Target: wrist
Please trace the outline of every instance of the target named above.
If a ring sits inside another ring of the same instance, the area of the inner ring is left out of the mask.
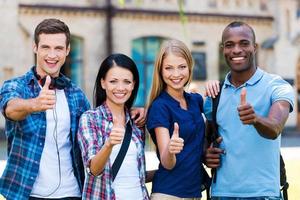
[[[110,150],[112,149],[114,145],[112,144],[111,143],[109,139],[105,141],[104,147]]]

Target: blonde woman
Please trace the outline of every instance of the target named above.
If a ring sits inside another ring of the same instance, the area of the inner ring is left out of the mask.
[[[189,200],[201,198],[201,169],[205,128],[205,124],[201,114],[203,106],[203,97],[199,94],[186,92],[184,88],[191,82],[193,62],[191,53],[185,44],[178,40],[170,40],[163,43],[155,63],[153,82],[149,100],[149,107],[147,121],[147,128],[157,148],[157,155],[160,162],[159,167],[153,180],[151,200],[162,200],[166,199],[171,200],[175,200],[184,198]]]

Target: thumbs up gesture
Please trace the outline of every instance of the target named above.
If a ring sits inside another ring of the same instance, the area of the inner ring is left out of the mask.
[[[123,140],[125,133],[125,128],[122,122],[117,117],[113,117],[113,126],[109,137],[107,141],[109,146],[112,147],[117,144],[121,144]]]
[[[247,92],[245,87],[243,88],[242,88],[240,96],[240,104],[237,109],[239,114],[239,117],[243,124],[255,124],[257,120],[257,117],[253,108],[251,104],[247,103],[246,98],[246,96]]]
[[[170,139],[170,140],[169,144],[168,149],[171,154],[177,154],[181,152],[183,148],[184,144],[184,140],[183,139],[179,137],[179,127],[178,123],[175,122],[174,124],[174,128],[172,136]]]
[[[56,100],[55,91],[49,89],[49,86],[51,82],[51,79],[49,75],[47,75],[45,83],[41,90],[39,94],[39,96],[34,99],[34,103],[33,108],[34,112],[38,112],[43,111],[50,109],[53,109],[55,106]]]

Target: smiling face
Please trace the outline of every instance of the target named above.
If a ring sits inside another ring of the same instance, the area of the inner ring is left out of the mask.
[[[166,85],[166,90],[169,92],[175,92],[179,91],[182,92],[185,86],[189,79],[190,74],[189,72],[188,65],[186,61],[183,57],[178,56],[174,54],[170,53],[163,59],[162,66],[162,76],[163,80]]]
[[[130,97],[134,88],[134,82],[133,75],[130,70],[121,67],[115,66],[113,66],[107,73],[103,80],[102,78],[101,81],[101,87],[105,90],[106,94],[106,101],[109,106],[124,106],[126,102]]]
[[[36,69],[38,74],[42,77],[49,75],[52,77],[56,77],[59,76],[59,73],[62,66],[65,62],[66,57],[69,53],[70,49],[70,46],[66,47],[66,35],[63,33],[51,34],[47,34],[43,33],[39,35],[39,41],[37,45],[35,43],[34,47],[34,51],[36,54],[37,67]]]
[[[254,41],[254,37],[252,32],[248,26],[242,25],[244,26],[232,27],[228,28],[224,30],[223,35],[223,52],[225,59],[227,63],[230,67],[232,71],[238,73],[252,70],[256,68],[255,59],[255,55],[257,46]]]

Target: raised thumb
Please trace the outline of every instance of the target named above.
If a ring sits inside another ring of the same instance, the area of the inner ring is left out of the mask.
[[[179,126],[177,122],[174,123],[174,128],[172,137],[177,137],[178,139],[179,135]]]
[[[49,89],[49,87],[51,83],[51,78],[48,74],[46,77],[46,78],[43,88],[43,89],[46,88],[44,89]]]
[[[240,105],[245,105],[246,103],[246,94],[247,92],[245,87],[243,88],[242,88],[240,96]]]

